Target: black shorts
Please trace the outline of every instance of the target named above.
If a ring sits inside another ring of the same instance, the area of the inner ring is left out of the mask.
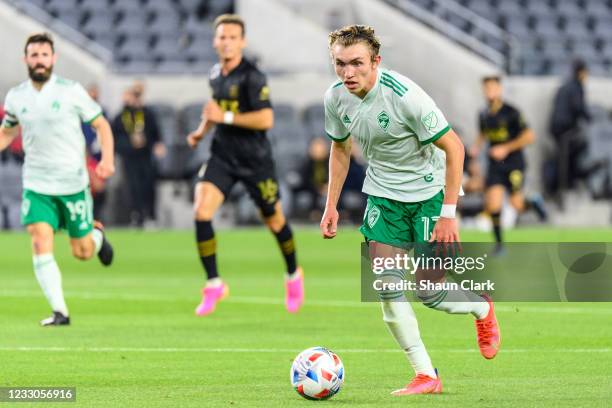
[[[275,204],[280,199],[280,195],[278,183],[275,173],[274,163],[270,160],[264,161],[257,168],[241,167],[233,167],[225,161],[217,156],[213,155],[208,162],[202,166],[198,175],[198,182],[209,182],[215,185],[223,194],[227,198],[232,188],[236,182],[242,182],[246,188],[250,196],[259,208],[263,216],[267,218],[275,214]]]
[[[487,188],[496,185],[503,185],[509,193],[515,193],[522,190],[524,183],[524,166],[510,166],[506,164],[497,164],[491,163],[488,170],[485,184]]]

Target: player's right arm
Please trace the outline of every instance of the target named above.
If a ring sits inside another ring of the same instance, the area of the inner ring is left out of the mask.
[[[19,134],[20,127],[18,119],[13,112],[15,112],[14,107],[12,104],[13,100],[13,93],[9,91],[6,97],[4,107],[5,111],[5,115],[0,126],[0,151],[6,149]]]
[[[320,225],[321,231],[325,239],[335,238],[339,217],[337,206],[340,196],[348,171],[350,163],[351,147],[351,140],[347,139],[344,141],[332,141],[330,152],[329,165],[329,177],[327,197],[324,214]]]
[[[201,121],[197,129],[191,132],[187,137],[187,142],[190,147],[195,148],[197,145],[210,130],[215,124],[207,119],[203,116]]]
[[[332,141],[329,162],[329,177],[327,198],[324,213],[320,225],[321,231],[325,239],[335,238],[339,216],[337,206],[340,196],[348,171],[350,162],[351,146],[350,133],[338,115],[338,105],[333,95],[333,90],[329,89],[325,95],[324,105],[325,107],[325,130],[328,136]]]
[[[7,127],[6,128],[3,124],[0,128],[0,152],[7,148],[18,135],[19,133],[19,126]]]

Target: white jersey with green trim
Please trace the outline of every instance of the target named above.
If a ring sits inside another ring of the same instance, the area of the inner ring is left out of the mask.
[[[341,82],[337,82],[328,89],[325,95],[325,129],[328,136],[335,141],[343,141],[352,135],[357,139],[369,164],[362,191],[369,195],[387,198],[403,202],[419,202],[431,198],[443,188],[445,183],[445,155],[443,151],[431,144],[449,131],[450,127],[442,113],[431,98],[413,81],[391,70],[379,68],[376,83],[363,99],[351,94]]]
[[[94,121],[102,112],[101,107],[93,100],[79,83],[52,75],[39,92],[29,80],[11,89],[6,96],[5,105],[5,117],[2,124],[3,128],[21,125],[25,158],[23,169],[23,188],[42,194],[53,195],[65,195],[77,193],[87,188],[89,182],[85,156],[85,138],[82,132],[81,123]]]

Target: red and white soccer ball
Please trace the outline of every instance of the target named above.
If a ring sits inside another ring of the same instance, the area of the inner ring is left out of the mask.
[[[344,367],[339,357],[330,350],[323,347],[313,347],[303,351],[297,356],[293,362],[290,373],[291,384],[296,391],[306,399],[317,400],[327,399],[338,393],[344,382]]]

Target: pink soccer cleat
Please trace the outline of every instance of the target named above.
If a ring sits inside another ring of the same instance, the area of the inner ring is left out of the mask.
[[[196,315],[201,316],[205,316],[212,313],[215,310],[217,303],[225,298],[229,295],[229,288],[224,282],[220,285],[215,287],[207,287],[203,288],[202,292],[203,296],[202,301],[195,310]]]
[[[494,312],[494,306],[491,298],[487,295],[481,295],[489,303],[490,309],[488,314],[485,318],[476,320],[475,323],[477,331],[477,337],[479,349],[482,356],[487,359],[491,359],[495,357],[499,349],[501,341],[501,337],[499,325]]]
[[[296,313],[300,308],[303,303],[304,299],[304,279],[302,267],[298,267],[296,271],[296,276],[290,279],[286,279],[286,295],[285,302],[287,311],[291,313]]]
[[[395,396],[411,395],[422,394],[438,394],[442,393],[442,384],[440,378],[433,378],[427,375],[423,374],[418,374],[405,388],[399,389],[392,392],[391,394]]]

